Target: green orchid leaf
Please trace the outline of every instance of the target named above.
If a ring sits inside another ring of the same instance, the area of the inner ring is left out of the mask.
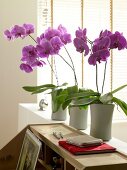
[[[37,87],[43,88],[44,87],[55,88],[56,86],[57,85],[49,84],[43,84],[45,85],[41,85]]]
[[[64,95],[66,91],[67,90],[60,88],[62,89],[53,89],[51,94],[52,96],[52,103],[53,113],[57,111],[58,111],[58,110],[62,105],[63,101],[64,101],[66,96],[64,96]]]
[[[93,97],[89,98],[85,98],[77,100],[73,100],[71,104],[73,107],[76,106],[74,107],[79,106],[83,106],[91,104],[94,102],[98,101],[98,97]]]
[[[55,101],[56,101],[56,97],[60,95],[63,90],[64,89],[53,89],[51,93],[52,97],[52,100]]]
[[[71,100],[66,100],[68,101],[64,101],[62,105],[63,110],[66,109],[67,105],[68,107],[71,102]]]
[[[71,87],[67,87],[68,96],[69,95],[70,95],[74,93],[77,93],[78,91],[78,86],[69,86]]]
[[[70,86],[72,87],[67,87],[67,89],[64,89],[62,93],[60,93],[62,94],[58,96],[57,99],[61,99],[61,102],[63,110],[71,103],[71,100],[66,100],[68,96],[74,93],[77,93],[78,91],[78,86]]]
[[[87,110],[88,109],[88,105],[86,105],[76,106],[71,104],[70,103],[69,108],[73,107],[77,107],[81,110]]]
[[[56,100],[61,102],[62,104],[64,102],[67,96],[67,89],[63,89],[60,94],[56,96]]]
[[[55,90],[56,89],[57,90],[58,89],[62,89],[60,88],[64,89],[66,85],[67,87],[68,83],[63,83],[62,85],[56,86]]]
[[[79,106],[79,109],[83,110],[87,110],[88,109],[88,105],[84,105],[86,106]]]
[[[64,83],[58,87],[68,86],[67,85],[69,84],[65,82],[66,83]]]
[[[112,101],[116,103],[123,111],[127,116],[127,104],[123,101],[115,97],[113,97]]]
[[[80,88],[79,87],[79,92],[94,92],[94,91],[90,89]]]
[[[113,94],[119,91],[120,90],[121,90],[127,86],[127,84],[123,85],[119,87],[111,92]]]
[[[29,92],[32,92],[37,90],[40,89],[38,86],[24,86],[23,89]]]
[[[99,98],[99,99],[103,104],[107,104],[112,102],[113,97],[112,93],[108,93],[104,95]]]
[[[57,110],[58,112],[59,107],[60,109],[61,104],[58,102],[52,102],[52,110],[54,114]]]
[[[74,100],[76,99],[87,98],[85,97],[90,98],[92,96],[99,96],[101,95],[97,92],[89,92],[85,91],[87,92],[74,93],[67,97],[66,100]]]
[[[67,93],[60,92],[62,93],[56,96],[57,101],[58,100],[61,100],[63,97],[63,100],[65,100],[67,96]]]
[[[33,92],[39,90],[43,88],[50,88],[48,89],[53,88],[57,87],[56,86],[52,84],[44,84],[46,85],[34,86],[24,86],[23,89],[29,92]]]
[[[36,94],[44,92],[48,90],[51,90],[55,88],[51,88],[47,87],[48,88],[44,87],[46,88],[42,88],[35,91],[30,94]]]

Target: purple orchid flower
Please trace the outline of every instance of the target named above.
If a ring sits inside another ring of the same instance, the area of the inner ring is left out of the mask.
[[[99,50],[90,55],[89,60],[88,58],[88,63],[91,65],[95,66],[97,63],[97,62],[101,63],[101,61],[107,61],[107,60],[110,55],[110,53],[108,49],[101,49],[103,50]]]
[[[75,47],[76,47],[76,51],[80,52],[81,53],[85,51],[85,55],[88,55],[89,51],[89,47],[88,46],[84,41],[84,40],[79,38],[75,38],[73,42]]]
[[[86,42],[87,42],[87,36],[86,38],[87,29],[85,28],[86,29],[82,29],[79,27],[78,31],[77,29],[75,33],[76,37],[82,39]]]
[[[66,28],[62,26],[62,25],[61,23],[58,27],[58,29],[62,35],[67,33],[67,29]]]
[[[5,30],[4,33],[5,37],[9,40],[20,38],[23,38],[31,34],[32,33],[34,33],[34,26],[31,24],[23,24],[23,26],[15,25],[9,30],[10,29]]]
[[[42,61],[37,60],[30,66],[35,67],[41,67],[45,64],[47,64],[45,62],[41,60]]]
[[[53,48],[50,42],[51,41],[49,41],[44,38],[41,40],[40,41],[40,45],[39,43],[36,47],[38,55],[43,58],[48,58],[50,54],[51,56],[53,53]]]
[[[38,56],[37,55],[37,51],[35,47],[31,45],[27,46],[25,46],[22,50],[22,56],[21,60],[27,62],[27,64],[31,64],[30,65],[34,63],[36,60]]]
[[[18,38],[19,37],[24,38],[25,36],[25,29],[22,27],[18,25],[15,25],[11,30],[11,34],[13,38]]]
[[[56,36],[54,37],[50,40],[50,44],[51,43],[53,50],[53,54],[58,54],[60,50],[63,45],[62,41],[61,41],[60,37]]]
[[[44,33],[39,36],[41,37],[37,37],[36,42],[37,40],[37,44],[40,45],[41,40],[44,39]]]
[[[23,24],[23,26],[25,30],[25,34],[26,36],[32,33],[34,33],[34,26],[31,24]]]
[[[99,37],[100,38],[96,38],[94,41],[94,44],[98,44],[101,40],[112,35],[112,33],[108,30],[106,29],[105,31],[101,31]]]
[[[60,37],[61,34],[59,30],[55,29],[53,29],[49,27],[45,32],[44,34],[44,38],[48,40],[49,40],[54,37],[56,36]]]
[[[68,32],[67,34],[67,29],[60,24],[58,27],[58,29],[60,32],[61,33],[60,38],[63,43],[65,43],[62,45],[66,44],[65,45],[68,43],[71,43],[72,42],[71,37],[71,36]]]
[[[30,65],[23,63],[20,65],[20,68],[21,70],[27,72],[25,73],[29,73],[33,71],[32,67]]]
[[[87,44],[87,39],[86,35],[87,31],[86,28],[84,29],[79,28],[78,31],[77,29],[75,33],[76,37],[73,41],[75,48],[76,46],[76,51],[81,52],[79,53],[83,53],[85,51],[84,55],[86,55],[84,56],[88,55],[89,52],[89,48]]]
[[[111,42],[110,47],[111,49],[118,48],[118,50],[122,50],[122,49],[126,48],[127,44],[127,42],[125,38],[122,34],[123,33],[119,33],[117,30],[115,33],[110,36]]]
[[[12,40],[12,34],[11,33],[8,29],[4,31],[4,36],[8,39],[6,40],[10,40],[8,41]]]
[[[100,39],[97,40],[99,41],[95,41],[95,43],[92,48],[92,53],[89,58],[88,61],[88,62],[90,65],[94,65],[94,67],[97,63],[97,62],[101,63],[101,61],[107,61],[107,60],[110,55],[109,49],[110,45],[111,42],[109,37],[107,36],[104,37]]]
[[[71,37],[71,35],[67,33],[64,34],[60,37],[62,42],[66,45],[67,43],[71,43],[72,42]]]
[[[98,46],[98,49],[105,49],[110,47],[110,45],[111,41],[109,37],[105,36],[107,37],[105,37],[102,39],[98,41],[99,42],[95,44]]]

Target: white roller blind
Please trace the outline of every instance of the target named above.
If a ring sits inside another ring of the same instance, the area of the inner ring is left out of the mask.
[[[118,87],[123,84],[127,84],[127,50],[120,51],[114,50],[113,53],[113,85],[113,89],[117,87]],[[118,31],[123,32],[123,36],[124,34],[127,39],[127,23],[126,25],[127,17],[127,1],[125,0],[120,0],[122,1],[116,0],[114,1],[113,2],[113,30],[120,30]],[[124,89],[116,94],[117,97],[127,102],[127,88]],[[116,118],[119,119],[126,119],[126,116],[120,112],[117,112],[117,114]]]
[[[38,34],[41,34],[48,26],[52,26],[56,29],[59,24],[61,24],[66,27],[68,31],[74,39],[75,30],[79,27],[87,28],[87,34],[90,40],[94,40],[99,35],[100,31],[106,29],[114,31],[118,31],[123,32],[127,39],[127,27],[126,23],[127,17],[127,0],[102,0],[57,0],[38,0]],[[104,92],[107,92],[111,90],[111,88],[116,88],[121,85],[126,84],[127,80],[126,81],[127,69],[127,54],[126,50],[122,51],[114,50],[113,52],[112,59],[109,59],[108,64]],[[88,56],[84,57],[84,60],[82,60],[82,55],[76,52],[74,46],[70,43],[67,48],[74,62],[78,79],[79,86],[82,86],[86,88],[90,88],[96,90],[95,79],[95,67],[88,64]],[[59,84],[62,84],[63,82],[67,82],[71,85],[74,85],[74,80],[73,73],[66,63],[63,62],[59,56],[55,56],[55,61],[57,72],[59,80]],[[50,66],[46,66],[38,70],[38,84],[50,83],[52,80],[56,84],[55,76],[52,77]],[[98,73],[99,77],[98,82],[100,90],[102,85],[104,65],[100,63]],[[123,89],[125,90],[120,91],[116,96],[127,102],[127,89]],[[126,117],[122,112],[115,109],[114,119],[125,119]],[[60,50],[60,54],[70,62],[68,57],[64,49]]]
[[[36,1],[38,2],[37,8],[38,6],[38,11],[37,9],[38,15],[37,15],[38,17],[37,21],[38,23],[37,22],[38,27],[37,30],[38,36],[44,32],[44,30],[51,26],[51,1],[49,0],[40,0]],[[51,81],[51,71],[49,66],[47,65],[41,68],[38,68],[37,73],[37,82],[38,80],[37,84],[40,85],[38,84],[43,84],[50,83]],[[40,96],[38,94],[38,100],[42,99],[41,98],[41,93]]]

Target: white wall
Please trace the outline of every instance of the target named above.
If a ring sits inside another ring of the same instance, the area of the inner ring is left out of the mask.
[[[112,128],[112,136],[122,141],[127,143],[127,131],[126,133],[127,125],[127,120],[122,120],[118,122],[114,122]]]
[[[22,47],[26,44],[32,43],[32,42],[29,38],[24,40],[17,40],[13,42],[9,42],[3,38],[3,31],[7,28],[16,24],[31,23],[33,23],[36,28],[37,22],[37,1],[35,0],[0,0],[0,148],[1,148],[7,143],[16,135],[17,131],[18,109],[18,103],[36,102],[36,97],[34,94],[33,96],[29,94],[22,89],[22,86],[27,85],[36,85],[36,71],[35,71],[31,74],[27,74],[20,71],[19,67]]]

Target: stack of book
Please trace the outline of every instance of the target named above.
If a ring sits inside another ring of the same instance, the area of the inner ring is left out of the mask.
[[[112,152],[116,151],[116,148],[113,147],[105,143],[104,143],[102,139],[95,138],[89,135],[80,135],[76,136],[70,137],[65,140],[59,140],[59,145],[62,146],[62,147],[70,152],[75,155],[87,154],[100,153]]]

